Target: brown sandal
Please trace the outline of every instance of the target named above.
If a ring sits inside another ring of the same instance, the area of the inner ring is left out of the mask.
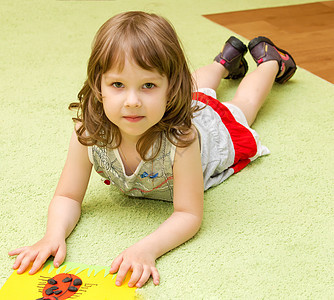
[[[277,47],[270,39],[262,36],[258,36],[260,37],[255,38],[249,42],[248,47],[253,58],[258,65],[264,62],[272,60],[276,60],[279,65],[279,71],[276,77],[275,81],[282,84],[289,80],[293,76],[296,71],[297,67],[295,62],[291,55],[286,51]],[[283,70],[283,75],[279,76],[279,75]]]
[[[248,70],[248,66],[247,62],[244,57],[247,51],[247,46],[237,38],[232,35],[226,42],[221,52],[215,57],[214,61],[215,61],[223,65],[229,72],[228,76],[224,79],[238,79],[244,77]]]

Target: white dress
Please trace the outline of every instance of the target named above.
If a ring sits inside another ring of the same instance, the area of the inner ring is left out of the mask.
[[[222,182],[235,173],[241,170],[251,161],[262,155],[269,154],[269,150],[260,143],[258,134],[248,126],[245,117],[239,108],[228,103],[224,104],[215,99],[215,91],[206,89],[194,94],[193,104],[199,105],[202,109],[196,112],[192,121],[199,134],[204,184],[205,190]],[[117,149],[96,146],[88,147],[89,157],[97,173],[105,178],[104,182],[118,187],[121,192],[129,196],[155,199],[169,201],[173,201],[173,165],[176,147],[163,135],[161,150],[153,161],[141,161],[134,173],[130,176],[126,175],[124,166]]]

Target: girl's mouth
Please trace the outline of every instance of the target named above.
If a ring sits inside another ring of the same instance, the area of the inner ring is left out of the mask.
[[[138,122],[144,118],[143,116],[124,116],[123,118],[130,122]]]

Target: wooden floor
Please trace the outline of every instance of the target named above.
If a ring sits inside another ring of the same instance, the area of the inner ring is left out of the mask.
[[[269,36],[280,48],[286,49],[292,55],[299,66],[328,81],[334,84],[334,62],[333,58],[334,52],[334,1],[327,1],[308,4],[296,5],[234,12],[208,15],[204,16],[213,21],[250,40],[259,35]]]

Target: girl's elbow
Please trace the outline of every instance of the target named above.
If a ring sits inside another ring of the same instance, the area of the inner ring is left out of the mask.
[[[202,224],[203,218],[202,214],[200,217],[199,216],[196,224],[196,234],[200,229]]]
[[[197,215],[192,215],[192,220],[191,220],[193,231],[192,229],[194,236],[200,229],[202,224],[203,218],[203,214],[199,214]]]

